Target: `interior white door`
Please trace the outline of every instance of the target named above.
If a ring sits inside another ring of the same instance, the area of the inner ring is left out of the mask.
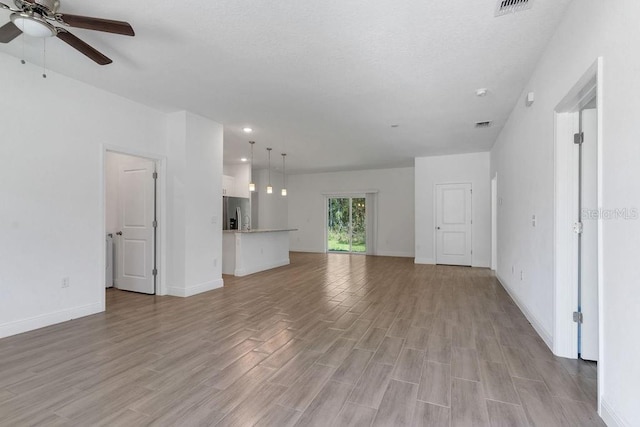
[[[598,213],[597,186],[597,109],[586,109],[581,112],[581,129],[584,134],[584,138],[581,148],[581,195],[580,208],[581,220],[583,227],[580,237],[580,284],[580,310],[583,316],[583,322],[580,326],[580,358],[587,360],[598,361],[598,342],[599,338],[598,317]]]
[[[470,183],[462,184],[436,184],[436,264],[442,264],[471,266],[472,250],[471,246],[472,238],[472,210],[471,201],[472,187]]]
[[[119,223],[118,242],[119,252],[117,265],[118,277],[118,289],[150,294],[155,294],[155,287],[153,271],[154,267],[154,229],[153,224],[155,217],[155,185],[153,175],[155,171],[154,162],[144,159],[135,159],[120,168],[119,173]]]

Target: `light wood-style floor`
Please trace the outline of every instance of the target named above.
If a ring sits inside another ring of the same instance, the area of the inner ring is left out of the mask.
[[[81,426],[191,426],[202,425],[271,426],[307,425],[444,426],[604,426],[595,411],[596,370],[593,364],[554,357],[488,269],[414,265],[412,259],[292,253],[292,265],[243,278],[225,277],[225,288],[185,299],[139,295],[115,290],[107,290],[107,312],[0,340],[0,426]]]

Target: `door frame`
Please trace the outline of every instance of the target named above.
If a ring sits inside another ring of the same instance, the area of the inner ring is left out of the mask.
[[[577,154],[573,141],[573,135],[579,131],[579,116],[581,108],[596,95],[597,121],[597,203],[598,209],[602,209],[603,191],[602,181],[603,171],[602,151],[603,143],[603,58],[599,57],[567,93],[554,110],[554,186],[554,318],[553,351],[555,355],[576,359],[578,355],[578,328],[571,315],[578,307],[578,237],[573,231],[573,224],[576,220],[578,183]],[[597,263],[598,267],[598,325],[599,345],[597,370],[598,392],[598,413],[601,411],[601,390],[605,373],[603,368],[606,355],[604,351],[603,304],[603,229],[602,218],[598,217]]]
[[[497,229],[498,195],[497,187],[498,185],[498,176],[497,171],[494,176],[491,180],[491,270],[497,272]]]
[[[369,219],[368,210],[365,204],[365,224],[366,248],[365,252],[353,252],[352,249],[353,232],[352,227],[350,227],[351,241],[350,247],[351,251],[347,252],[337,251],[329,251],[328,246],[328,208],[329,199],[340,198],[347,198],[351,201],[355,198],[364,198],[366,204],[366,192],[347,192],[345,193],[325,193],[324,196],[324,253],[339,253],[357,255],[368,255],[369,235],[368,234],[369,226]],[[352,222],[352,201],[349,205],[350,213],[350,226]]]
[[[439,182],[433,184],[433,222],[432,226],[433,230],[433,261],[434,265],[438,265],[437,246],[437,208],[438,204],[437,197],[437,186],[442,185],[458,185],[467,184],[471,186],[471,205],[470,209],[471,213],[471,223],[470,232],[471,236],[470,240],[471,250],[471,258],[470,267],[474,266],[473,259],[474,261],[473,246],[473,218],[474,212],[473,207],[473,184],[471,181],[463,182],[454,181],[456,182]]]
[[[324,221],[323,234],[324,244],[323,242],[324,253],[329,253],[327,249],[328,243],[328,198],[350,197],[363,195],[368,204],[367,209],[366,225],[367,251],[362,255],[378,255],[378,196],[379,190],[373,189],[366,190],[342,191],[323,192],[320,194],[324,197],[323,214]]]
[[[158,223],[156,234],[156,250],[155,255],[158,272],[156,280],[156,295],[167,295],[166,275],[167,263],[167,245],[166,241],[167,231],[167,204],[166,157],[161,155],[139,151],[111,144],[101,144],[100,150],[100,187],[101,195],[99,208],[101,223],[99,230],[101,245],[101,256],[99,263],[102,273],[106,268],[106,249],[104,243],[104,239],[106,235],[106,152],[112,152],[147,159],[155,162],[158,175],[156,191],[156,216]],[[106,309],[106,296],[104,290],[104,284],[100,283],[102,290],[102,311]]]

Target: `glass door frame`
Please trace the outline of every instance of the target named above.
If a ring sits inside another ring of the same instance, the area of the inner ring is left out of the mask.
[[[368,253],[367,248],[367,244],[368,238],[367,234],[368,228],[368,219],[367,198],[365,193],[337,193],[335,194],[325,194],[324,213],[324,245],[325,253],[341,253],[348,254],[365,255]],[[329,248],[329,204],[332,199],[349,199],[349,251],[331,250]],[[353,223],[353,199],[363,199],[365,204],[364,230],[365,236],[365,251],[353,251],[353,232],[354,228]]]

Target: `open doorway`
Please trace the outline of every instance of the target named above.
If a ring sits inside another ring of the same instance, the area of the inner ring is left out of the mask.
[[[597,362],[598,392],[604,373],[602,369],[603,350],[602,305],[602,220],[606,213],[602,208],[602,87],[600,83],[602,74],[602,61],[600,57],[567,94],[555,109],[555,255],[555,290],[554,353],[559,356]],[[598,408],[601,396],[598,393]]]
[[[579,112],[579,129],[578,136],[574,141],[578,146],[578,210],[576,214],[578,226],[578,341],[578,354],[581,359],[591,361],[598,361],[598,343],[599,339],[598,322],[599,318],[598,307],[598,207],[597,184],[598,180],[597,165],[597,105],[595,96]]]
[[[105,287],[147,294],[156,294],[158,287],[158,259],[157,255],[158,241],[157,165],[155,160],[107,150],[105,154],[105,208],[106,258]]]

